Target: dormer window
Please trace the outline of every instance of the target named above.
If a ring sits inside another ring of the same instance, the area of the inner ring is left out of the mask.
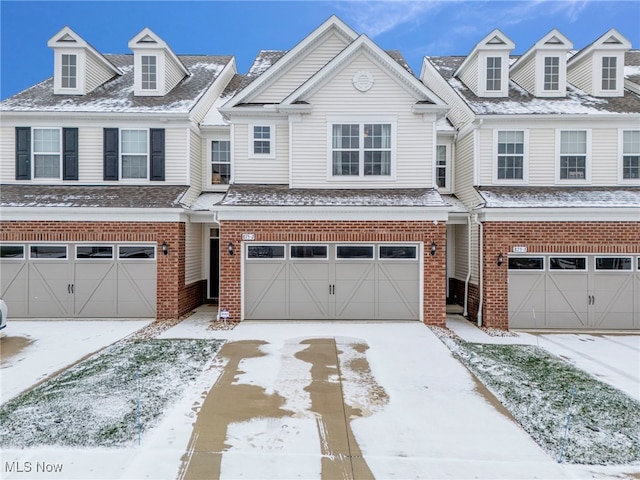
[[[544,57],[544,91],[559,91],[560,62],[559,57]]]
[[[501,91],[501,81],[502,57],[487,57],[487,68],[486,87],[487,91]]]
[[[157,56],[151,56],[143,55],[141,59],[142,77],[142,89],[147,90],[157,90]]]
[[[617,79],[617,57],[613,56],[606,56],[602,58],[602,90],[616,90],[617,86],[616,77]]]
[[[73,54],[61,54],[61,88],[77,89],[77,55]]]

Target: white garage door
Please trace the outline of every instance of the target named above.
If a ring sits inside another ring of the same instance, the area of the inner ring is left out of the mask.
[[[420,246],[416,244],[247,244],[244,253],[244,319],[356,319],[419,320],[421,311],[420,280],[421,265],[420,258]]]
[[[514,256],[509,258],[509,328],[591,330],[640,330],[640,259],[629,256],[573,255],[546,255]]]
[[[15,318],[94,318],[155,317],[156,293],[156,252],[154,244],[2,244],[0,248],[0,286],[3,298],[8,305],[11,316]]]

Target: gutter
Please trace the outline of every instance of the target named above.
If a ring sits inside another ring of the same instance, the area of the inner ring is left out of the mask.
[[[468,299],[469,285],[471,274],[471,264],[472,260],[471,247],[471,214],[467,215],[468,239],[467,247],[468,255],[468,272],[465,280],[464,303],[463,316],[468,318]]]
[[[482,327],[483,295],[483,225],[478,219],[478,214],[474,214],[474,221],[479,227],[479,256],[480,260],[479,269],[479,303],[477,317],[477,323],[478,327]]]

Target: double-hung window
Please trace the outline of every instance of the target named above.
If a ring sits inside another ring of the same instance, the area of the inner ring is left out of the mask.
[[[486,91],[500,91],[502,87],[501,86],[501,81],[502,57],[487,57],[486,80]]]
[[[544,83],[543,87],[544,91],[555,91],[559,90],[559,57],[544,57]]]
[[[273,156],[273,137],[274,129],[268,125],[253,125],[251,128],[251,136],[252,140],[251,147],[251,151],[254,156]]]
[[[341,123],[332,125],[331,132],[331,147],[332,163],[331,170],[333,176],[390,176],[392,167],[392,128],[390,123]]]
[[[61,179],[61,128],[33,128],[33,179]]]
[[[613,56],[606,56],[602,58],[602,90],[616,90],[617,86],[616,77],[617,79],[617,57]]]
[[[560,131],[559,180],[586,180],[587,176],[588,136],[586,131]]]
[[[436,150],[436,183],[438,188],[444,189],[448,188],[447,169],[447,145],[437,145]]]
[[[226,185],[230,183],[230,169],[231,163],[230,140],[213,140],[211,143],[211,184],[216,185]]]
[[[121,148],[121,179],[148,179],[148,153],[149,143],[147,130],[120,130]]]
[[[524,131],[497,131],[497,180],[524,180],[525,146],[525,135]]]
[[[628,131],[623,131],[622,146],[622,180],[636,180],[640,179],[640,130],[632,130]]]
[[[143,55],[141,58],[141,86],[143,90],[157,90],[157,56],[151,56]]]
[[[61,54],[61,87],[64,88],[74,89],[77,88],[77,55],[73,54]]]

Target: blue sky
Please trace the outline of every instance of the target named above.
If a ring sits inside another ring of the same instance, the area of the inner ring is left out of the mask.
[[[245,73],[259,49],[290,49],[334,13],[359,33],[365,33],[383,48],[400,50],[418,75],[423,55],[466,55],[477,42],[494,28],[499,28],[516,43],[514,54],[522,53],[553,28],[557,28],[579,48],[586,46],[610,28],[615,27],[632,42],[634,48],[640,48],[640,1],[586,1],[582,0],[490,1],[425,0],[421,1],[258,1],[66,1],[0,0],[0,97],[3,99],[53,75],[53,55],[46,42],[64,26],[69,26],[102,53],[130,53],[127,42],[146,26],[166,41],[177,54],[235,55],[240,73]]]

